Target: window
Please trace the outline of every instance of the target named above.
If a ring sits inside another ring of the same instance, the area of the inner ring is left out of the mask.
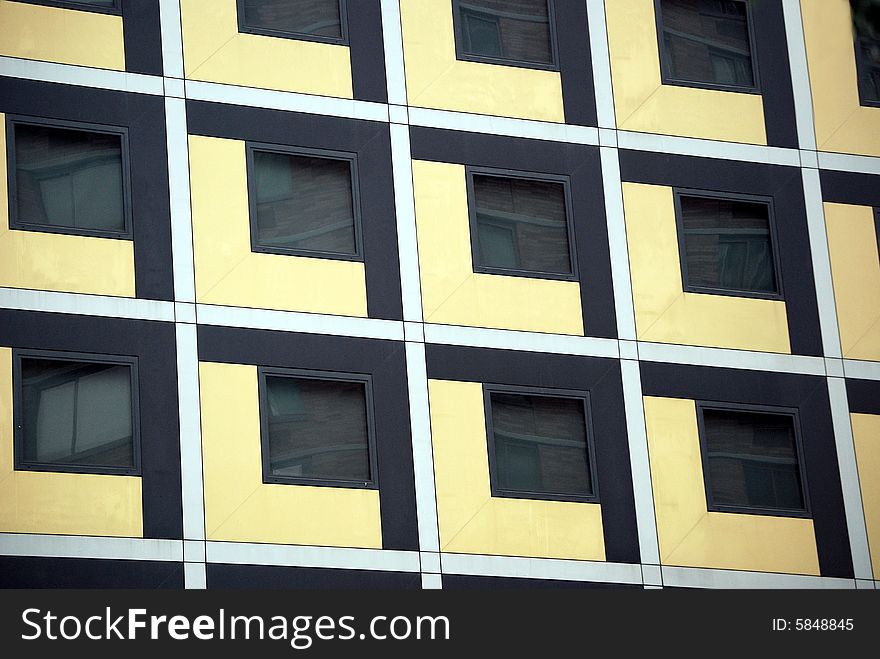
[[[880,5],[874,0],[850,0],[855,28],[855,48],[858,73],[858,80],[861,104],[867,106],[880,106]]]
[[[127,151],[127,133],[125,129],[27,118],[9,117],[7,122],[10,195],[10,228],[17,229],[114,238],[131,238]]]
[[[341,0],[237,0],[237,8],[239,32],[279,37],[341,44],[347,42],[346,25],[344,9],[345,2]]]
[[[303,150],[259,144],[248,144],[248,175],[252,251],[353,260],[362,260],[361,252],[356,177],[356,155],[335,152]]]
[[[22,3],[31,4],[60,7],[61,8],[91,11],[102,13],[121,14],[120,0],[14,0]]]
[[[140,470],[138,442],[137,364],[136,358],[36,351],[15,351],[14,366],[16,431],[15,436],[15,469],[25,470],[112,474],[138,474]]]
[[[774,245],[775,241],[771,201],[766,198],[698,191],[676,190],[675,195],[684,290],[692,292],[781,299],[781,285]]]
[[[485,397],[491,480],[493,496],[552,500],[597,501],[597,489],[591,445],[588,396],[583,392],[573,392],[492,386],[486,388]]]
[[[371,387],[369,376],[283,369],[261,368],[260,373],[261,423],[264,482],[370,488],[377,487]]]
[[[748,2],[741,0],[656,0],[662,76],[665,84],[713,88],[749,92],[758,92],[758,80],[754,57],[754,47]]]
[[[708,506],[710,510],[718,511],[808,516],[808,509],[800,443],[797,410],[697,403]]]
[[[555,35],[553,26],[551,3],[546,0],[453,0],[453,15],[456,33],[457,59],[491,63],[513,65],[531,68],[555,69]]]
[[[567,178],[544,175],[535,175],[468,168],[469,205],[474,272],[573,280],[576,276]]]

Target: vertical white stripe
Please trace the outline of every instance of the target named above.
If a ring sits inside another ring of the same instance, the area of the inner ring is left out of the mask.
[[[205,540],[205,535],[200,406],[197,340],[197,327],[191,324],[177,323],[176,329],[177,365],[180,432],[180,449],[183,513],[184,539],[191,540]]]
[[[165,97],[165,100],[171,218],[172,230],[172,253],[175,300],[182,302],[195,302],[195,292],[190,193],[188,148],[185,99]]]
[[[420,282],[420,276],[411,161],[409,131],[408,126],[392,124],[390,128],[395,201],[397,220],[398,246],[400,265],[402,301],[404,321],[419,322],[423,321]]]
[[[386,75],[388,92],[388,103],[406,106],[407,100],[400,9],[398,0],[381,0],[381,8],[385,58]]]
[[[587,9],[592,65],[599,127],[616,129],[611,68],[605,12],[604,0],[585,0]]]
[[[800,149],[817,150],[814,126],[810,83],[803,27],[799,0],[783,0],[783,8],[786,34],[795,106],[795,113]]]
[[[206,563],[203,562],[195,563],[188,562],[184,564],[184,587],[188,590],[199,590],[206,589]]]
[[[184,78],[182,39],[179,0],[160,0],[160,24],[164,75],[168,77]]]

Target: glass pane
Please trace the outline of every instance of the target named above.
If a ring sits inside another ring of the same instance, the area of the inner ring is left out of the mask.
[[[14,124],[17,206],[18,222],[52,227],[120,232],[125,231],[124,196],[121,136],[55,127]]]
[[[256,224],[257,242],[260,246],[345,254],[357,254],[352,196],[351,162],[343,160],[254,151],[254,190],[256,197]]]
[[[764,203],[697,197],[680,196],[685,255],[687,267],[687,282],[689,286],[762,293],[778,293],[769,220],[769,206]]]
[[[91,363],[35,358],[22,358],[21,365],[23,442],[24,462],[103,467],[134,467],[131,377],[130,366],[104,363]]]
[[[243,23],[251,28],[284,32],[294,34],[341,38],[342,32],[339,0],[244,0],[243,5],[244,12]]]
[[[268,403],[268,429],[269,468],[272,475],[318,479],[368,482],[371,478],[369,454],[365,383],[308,379],[284,376],[267,376],[266,381]]]
[[[586,425],[583,400],[578,399],[492,392],[490,398],[495,449],[497,486],[503,490],[545,494],[591,495],[593,490],[588,460]]]
[[[460,0],[458,7],[463,42],[461,48],[466,54],[525,62],[549,64],[553,61],[547,0]]]
[[[867,102],[880,103],[880,5],[874,0],[849,0],[853,10],[853,17],[856,30],[856,42],[859,83],[862,99]]]
[[[538,273],[568,274],[572,272],[569,245],[564,186],[560,183],[508,178],[475,174],[473,180],[478,248],[478,266],[519,270]]]
[[[793,417],[789,415],[752,412],[703,409],[710,490],[714,504],[787,510],[804,510],[804,503],[798,461]]]
[[[664,63],[667,77],[673,80],[741,87],[753,87],[755,83],[747,17],[746,3],[741,0],[661,0],[662,29],[664,44]]]

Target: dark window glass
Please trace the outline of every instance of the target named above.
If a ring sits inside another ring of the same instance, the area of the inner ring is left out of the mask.
[[[708,487],[713,506],[801,511],[805,509],[805,504],[799,466],[793,415],[759,412],[703,409]]]
[[[858,66],[859,87],[862,102],[870,104],[880,104],[880,4],[874,0],[849,0],[852,7],[856,34],[856,58]]]
[[[660,0],[661,29],[662,35],[661,53],[665,79],[670,82],[681,82],[744,88],[754,88],[756,84],[751,47],[746,2],[739,0]]]
[[[351,161],[255,150],[253,154],[255,209],[255,243],[263,248],[355,255],[357,251],[352,190],[352,168]]]
[[[93,132],[48,126],[13,123],[14,143],[16,198],[16,224],[52,227],[57,230],[81,230],[114,233],[126,231],[122,145],[122,135]]]
[[[778,287],[770,228],[769,207],[766,203],[681,195],[679,199],[682,225],[686,281],[687,287],[716,289],[764,294],[778,294]]]
[[[372,479],[370,463],[365,382],[356,382],[267,375],[265,380],[266,388],[266,411],[268,438],[268,475],[279,478],[345,481],[366,483]]]
[[[474,212],[476,237],[475,266],[487,268],[561,275],[573,273],[570,252],[564,184],[557,182],[510,178],[473,173]]]
[[[584,399],[495,392],[490,392],[491,419],[494,447],[496,489],[507,492],[527,493],[549,495],[589,496],[594,494],[588,455]]]
[[[340,39],[343,36],[339,0],[240,0],[239,9],[242,13],[242,23],[247,27],[274,32]]]
[[[547,0],[460,0],[455,4],[461,39],[460,51],[466,55],[518,62],[542,64],[553,64],[553,56]]]
[[[134,455],[131,377],[131,366],[99,362],[93,363],[39,358],[21,357],[22,455],[19,462],[46,465],[122,468],[134,468]]]

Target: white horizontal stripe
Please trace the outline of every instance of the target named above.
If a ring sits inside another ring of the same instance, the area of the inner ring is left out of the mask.
[[[295,312],[198,304],[197,309],[198,324],[298,332],[394,340],[403,340],[403,323],[399,321]]]
[[[825,375],[825,366],[823,358],[817,357],[716,348],[645,342],[638,342],[639,357],[643,361],[660,362],[752,370],[771,371],[810,375]]]
[[[0,555],[17,556],[58,557],[166,561],[183,561],[183,545],[181,540],[53,535],[0,533]]]
[[[601,338],[548,334],[532,332],[433,324],[425,324],[425,341],[430,343],[541,352],[587,356],[618,358],[618,340]]]
[[[443,574],[459,574],[479,576],[494,576],[577,581],[597,581],[615,583],[642,584],[641,569],[640,564],[631,564],[555,559],[551,559],[465,554],[443,553],[441,559]]]
[[[174,307],[173,302],[70,293],[43,291],[28,289],[0,288],[0,307],[8,309],[62,313],[132,319],[174,322]]]
[[[209,563],[221,563],[346,569],[379,570],[405,572],[420,572],[419,554],[415,551],[402,551],[314,546],[298,546],[208,541],[207,546],[207,559]]]
[[[846,171],[859,173],[880,174],[880,157],[875,157],[837,153],[819,152],[818,156],[820,169],[824,169]]]
[[[683,155],[781,165],[800,166],[799,150],[775,147],[672,136],[624,131],[617,131],[619,148]]]
[[[667,566],[662,566],[662,572],[664,586],[741,589],[761,588],[776,589],[853,589],[855,584],[853,579],[848,579],[786,574]]]
[[[843,359],[845,376],[851,378],[873,380],[880,380],[880,362],[874,362],[857,360]]]
[[[185,86],[188,99],[315,114],[387,122],[388,118],[387,105],[378,103],[297,93],[187,80]]]
[[[117,71],[0,56],[0,75],[46,82],[50,82],[154,95],[163,95],[164,91],[163,81],[161,77]]]

